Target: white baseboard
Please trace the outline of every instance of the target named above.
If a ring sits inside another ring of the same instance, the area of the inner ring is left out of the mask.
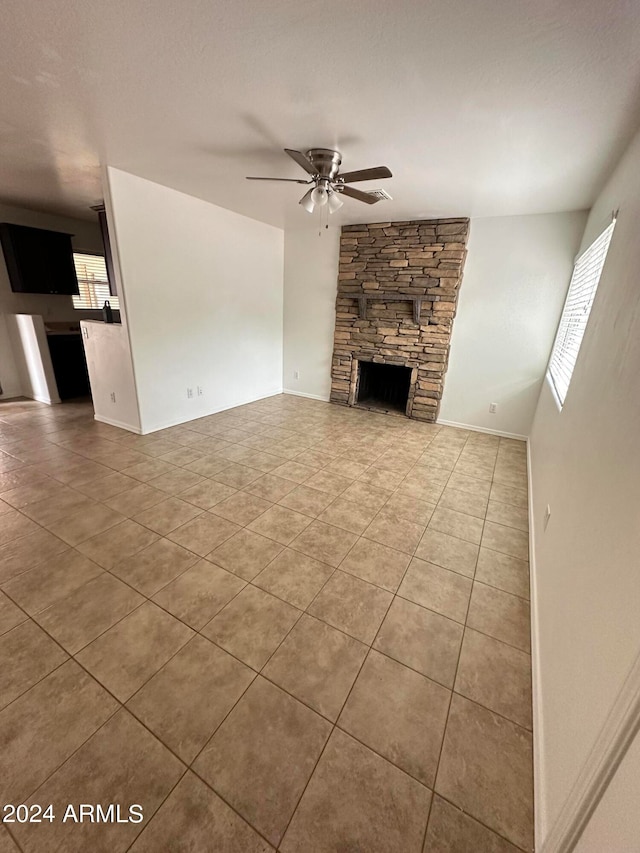
[[[126,430],[137,434],[141,434],[140,428],[134,426],[117,420],[108,418],[94,413],[94,420],[108,425]]]
[[[279,388],[257,397],[243,398],[238,401],[231,404],[218,407],[196,415],[190,418],[180,418],[142,429],[141,434],[146,435],[176,426],[188,423],[195,420],[232,409],[244,405],[277,396],[284,393],[282,388]]]
[[[535,824],[534,833],[536,850],[546,833],[546,817],[544,791],[543,726],[539,641],[537,583],[535,545],[535,529],[532,473],[531,442],[527,438],[527,479],[528,501],[529,541],[530,599],[531,639],[533,735],[534,786],[534,808]]]
[[[294,390],[285,388],[282,393],[289,395],[297,396],[316,400],[325,402],[329,402],[330,398],[329,395],[325,396],[320,395],[316,395]]]
[[[508,438],[525,441],[527,441],[527,436],[524,435],[511,433],[470,424],[462,423],[446,420],[439,419],[435,422],[439,425],[449,426],[498,436]]]

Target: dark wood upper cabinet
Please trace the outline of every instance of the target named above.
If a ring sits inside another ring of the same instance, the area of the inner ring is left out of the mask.
[[[0,240],[9,276],[11,287],[14,292],[46,294],[78,294],[78,285],[73,258],[71,235],[63,233],[8,223],[0,223]]]

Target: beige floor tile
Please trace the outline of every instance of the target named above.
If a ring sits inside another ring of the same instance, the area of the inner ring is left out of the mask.
[[[166,610],[198,631],[236,595],[247,585],[243,580],[206,560],[201,560],[154,596],[154,601]]]
[[[408,554],[413,554],[419,542],[424,531],[424,526],[398,517],[384,508],[383,508],[366,529],[363,535],[368,538]]]
[[[501,465],[498,459],[493,476],[494,482],[522,490],[527,489],[527,479],[526,466],[521,467],[515,467],[508,465]]]
[[[457,623],[443,616],[400,598],[395,598],[383,623],[374,644],[374,648],[417,671],[448,688],[452,688],[462,639],[463,627]]]
[[[358,538],[356,535],[331,525],[325,524],[315,519],[306,529],[291,542],[292,548],[334,567],[338,566]]]
[[[464,698],[454,694],[447,726],[435,789],[441,795],[525,851],[533,848],[532,756],[531,734],[519,726]]]
[[[0,712],[0,798],[3,803],[22,803],[63,762],[115,712],[118,706],[114,699],[73,661],[68,661]]]
[[[421,559],[470,577],[474,576],[475,568],[479,549],[477,545],[454,536],[428,528],[425,532],[414,554]]]
[[[255,674],[246,666],[201,636],[196,635],[147,682],[127,703],[127,707],[164,743],[186,763],[191,763],[216,729],[252,681]]]
[[[370,523],[376,514],[377,510],[347,499],[343,496],[338,496],[319,516],[319,520],[360,535]]]
[[[450,691],[399,663],[372,650],[367,658],[338,721],[339,726],[413,777],[429,787],[433,787],[450,700]]]
[[[435,509],[435,505],[415,498],[410,497],[399,492],[395,492],[389,499],[384,506],[384,511],[396,516],[397,517],[423,526],[427,525]]]
[[[249,529],[242,529],[209,554],[207,559],[246,580],[250,581],[272,561],[282,550],[282,545]]]
[[[195,448],[177,446],[176,448],[160,455],[158,458],[163,461],[169,463],[174,466],[181,467],[185,467],[198,460],[204,458],[205,452]]]
[[[152,458],[136,464],[128,468],[123,469],[121,473],[142,482],[147,482],[153,478],[175,470],[176,466],[160,459]]]
[[[499,502],[490,499],[487,512],[487,520],[493,522],[506,526],[515,528],[521,531],[528,531],[529,527],[528,520],[528,509]]]
[[[341,571],[336,571],[328,581],[308,609],[310,613],[364,643],[371,644],[392,600],[392,594],[387,591]]]
[[[447,484],[447,488],[452,490],[464,492],[470,495],[487,500],[491,489],[491,483],[484,479],[480,479],[461,473],[453,472]]]
[[[257,670],[262,668],[299,618],[300,610],[252,585],[248,585],[211,620],[201,631],[207,637],[245,663]]]
[[[51,672],[67,659],[68,655],[32,621],[26,621],[1,636],[0,637],[0,708],[3,708]]]
[[[111,568],[112,573],[147,597],[152,596],[198,561],[197,555],[166,539],[160,539]]]
[[[237,489],[224,483],[211,479],[205,479],[181,492],[177,495],[181,500],[186,501],[203,510],[207,510],[235,494]]]
[[[9,508],[9,511],[0,515],[0,547],[12,540],[37,532],[40,528],[35,522],[28,518],[20,512]]]
[[[4,593],[0,592],[0,635],[4,634],[12,629],[26,620],[26,616]]]
[[[352,479],[335,473],[331,473],[325,468],[317,472],[306,481],[306,485],[310,487],[327,493],[336,496],[344,492],[353,483]]]
[[[411,476],[402,481],[397,492],[402,496],[432,504],[437,504],[441,496],[444,489],[444,483],[439,483],[418,477]]]
[[[462,474],[487,481],[491,481],[494,474],[494,469],[493,465],[488,465],[472,460],[464,459],[457,462],[454,469],[454,473]]]
[[[206,455],[190,463],[186,467],[188,470],[203,477],[209,478],[214,476],[225,468],[230,466],[231,462],[228,460],[216,455]]]
[[[491,487],[490,499],[496,501],[525,509],[528,507],[528,497],[526,489],[514,487],[494,482]]]
[[[405,475],[403,473],[374,466],[365,469],[358,478],[359,482],[368,484],[375,487],[389,491],[395,490],[403,479]]]
[[[248,452],[244,455],[243,464],[247,466],[255,469],[263,473],[267,473],[273,471],[283,463],[283,458],[256,448],[247,448]]]
[[[182,851],[218,851],[222,853],[269,853],[275,849],[265,841],[219,797],[193,774],[188,772],[165,801],[152,821],[138,838],[131,849],[132,853],[156,853],[161,850]]]
[[[281,599],[301,609],[305,609],[317,594],[331,575],[333,571],[329,566],[301,553],[285,548],[265,569],[252,580],[253,584],[271,593]]]
[[[315,468],[323,468],[330,464],[335,457],[328,453],[312,448],[312,449],[304,451],[295,459],[297,461]]]
[[[336,728],[332,734],[309,784],[296,811],[280,848],[283,853],[296,853],[303,850],[312,850],[316,853],[331,853],[338,850],[366,851],[370,853],[388,853],[398,851],[405,853],[420,853],[422,845],[431,795],[429,790],[384,759]]]
[[[464,853],[468,851],[476,853],[519,853],[518,849],[459,809],[434,794],[424,849],[424,853]]]
[[[291,480],[298,484],[302,484],[317,472],[318,468],[309,466],[297,461],[292,460],[288,460],[272,470],[272,473],[276,476]]]
[[[472,586],[471,580],[459,574],[414,557],[398,591],[400,596],[463,624],[466,620]]]
[[[262,678],[258,677],[218,730],[194,764],[194,769],[238,812],[275,845],[279,843],[331,731],[331,725],[313,711]]]
[[[455,691],[528,729],[532,727],[531,671],[531,655],[471,629],[467,628],[464,636],[456,680]]]
[[[85,507],[81,512],[63,518],[45,525],[48,530],[73,547],[90,538],[111,528],[125,520],[122,514],[102,504]]]
[[[348,573],[392,592],[396,591],[410,562],[410,556],[392,548],[365,538],[360,538],[355,544],[340,565],[340,570]]]
[[[481,547],[479,553],[475,579],[489,585],[528,599],[529,595],[529,562]]]
[[[4,588],[13,600],[29,613],[33,614],[48,607],[71,594],[75,590],[102,573],[102,569],[86,557],[75,550],[70,550],[49,560],[22,574],[5,584]]]
[[[429,524],[429,529],[463,539],[476,545],[480,545],[484,523],[483,519],[452,510],[444,508],[439,504],[433,514]]]
[[[79,551],[104,568],[109,569],[118,562],[138,552],[158,539],[158,535],[144,527],[130,520],[125,520],[116,526],[85,541],[77,546]]]
[[[7,581],[46,561],[67,550],[69,545],[42,528],[32,533],[4,544],[0,550],[0,583],[4,584]]]
[[[280,504],[301,513],[312,517],[316,517],[321,514],[323,510],[333,502],[334,497],[325,492],[310,488],[305,485],[300,485],[279,500]]]
[[[141,604],[145,600],[138,593],[107,573],[102,573],[62,599],[33,616],[35,620],[70,653],[74,654],[93,640]]]
[[[295,482],[269,474],[265,474],[255,480],[243,489],[254,495],[270,502],[276,502],[293,490],[296,486]]]
[[[0,826],[0,853],[20,853],[20,850],[14,842],[9,833],[3,826]]]
[[[50,503],[62,500],[66,495],[73,494],[72,490],[52,479],[49,478],[38,481],[34,481],[7,491],[2,491],[2,500],[17,509],[22,509],[37,502],[46,501]]]
[[[183,468],[176,468],[175,470],[159,476],[149,481],[149,485],[165,494],[174,496],[193,486],[202,481],[202,476],[194,471]]]
[[[118,472],[113,472],[105,476],[86,484],[80,485],[76,487],[78,491],[95,500],[104,501],[109,499],[125,491],[138,485],[136,480]]]
[[[281,505],[276,504],[248,525],[248,529],[267,537],[283,545],[287,545],[311,523],[311,518]]]
[[[487,511],[487,498],[466,491],[456,490],[447,485],[441,497],[438,505],[438,509],[445,509],[468,515],[473,516],[479,519],[484,519]]]
[[[530,649],[530,613],[529,604],[526,600],[478,582],[475,582],[473,588],[467,621],[468,626],[529,653]]]
[[[146,602],[83,649],[77,656],[77,660],[102,684],[122,702],[126,701],[193,636],[193,631],[188,627],[151,602]]]
[[[171,497],[134,516],[133,520],[163,536],[168,534],[180,526],[195,518],[203,512],[200,508],[179,498]]]
[[[214,475],[213,479],[228,486],[236,489],[240,489],[260,478],[262,472],[248,466],[233,463],[221,471]]]
[[[207,555],[239,530],[239,526],[218,516],[206,512],[171,532],[167,538],[203,557]]]
[[[211,508],[211,512],[237,524],[244,526],[248,524],[271,507],[271,502],[250,494],[244,491],[239,491]]]
[[[356,678],[368,648],[358,641],[314,618],[304,615],[298,622],[264,669],[264,675],[329,719],[335,721]]]
[[[17,837],[28,850],[51,849],[63,850],[67,853],[83,853],[89,849],[94,853],[124,853],[164,800],[184,772],[184,765],[123,708],[98,731],[34,793],[33,802],[51,802],[55,814],[64,815],[67,803],[102,803],[104,808],[110,803],[120,803],[123,816],[128,816],[130,803],[142,806],[144,821],[140,823],[92,822],[75,823],[71,821],[21,825]]]

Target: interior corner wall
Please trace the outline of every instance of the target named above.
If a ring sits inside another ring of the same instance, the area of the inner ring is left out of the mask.
[[[107,173],[111,219],[119,262],[123,298],[137,389],[142,433],[147,433],[280,392],[282,388],[283,285],[283,231],[193,197],[108,166]]]
[[[619,215],[564,407],[559,411],[547,382],[543,384],[530,438],[534,528],[536,640],[534,659],[537,671],[539,716],[538,775],[542,783],[537,804],[542,842],[555,823],[598,738],[640,650],[640,383],[640,290],[637,283],[640,266],[640,134],[631,145],[591,210],[581,248],[585,249],[611,221],[611,212],[619,208]],[[607,850],[619,850],[616,821],[611,821]],[[640,778],[635,775],[633,802],[640,800]],[[545,531],[543,521],[547,504],[552,512]],[[618,814],[623,819],[621,802]]]
[[[315,222],[309,227],[286,231],[284,263],[284,359],[283,382],[285,391],[329,401],[331,385],[331,367],[333,347],[340,237],[340,228],[333,225],[319,233]]]
[[[452,334],[450,354],[439,418],[440,422],[453,423],[518,436],[528,435],[579,243],[583,233],[587,214],[583,212],[472,219],[467,257]],[[490,403],[496,403],[496,413],[489,412]]]

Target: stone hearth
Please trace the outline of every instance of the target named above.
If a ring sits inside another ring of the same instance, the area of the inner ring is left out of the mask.
[[[431,422],[437,418],[448,361],[451,334],[466,253],[469,219],[457,218],[343,226],[341,237],[332,375],[331,401],[354,406],[358,403],[359,361],[411,367],[411,376],[406,411],[407,416]]]

